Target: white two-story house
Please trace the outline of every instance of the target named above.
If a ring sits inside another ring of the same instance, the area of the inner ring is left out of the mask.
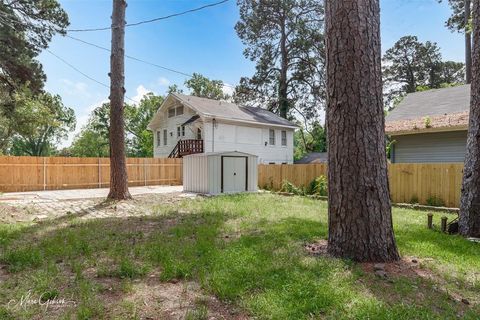
[[[148,127],[154,134],[154,156],[159,158],[174,157],[180,157],[190,154],[216,152],[237,151],[257,155],[260,163],[293,163],[293,136],[296,125],[262,108],[248,107],[242,107],[237,104],[175,93],[172,93],[167,97],[154,116]]]

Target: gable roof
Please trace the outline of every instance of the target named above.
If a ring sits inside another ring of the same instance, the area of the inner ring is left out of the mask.
[[[470,102],[470,85],[459,86],[440,89],[436,89],[408,94],[398,106],[386,116],[386,132],[390,134],[404,134],[418,131],[449,130],[467,129],[468,123],[468,117]],[[430,124],[426,125],[426,119],[428,116]]]
[[[260,124],[294,128],[298,127],[297,125],[265,109],[253,107],[245,107],[229,102],[192,96],[176,93],[172,93],[165,99],[164,103],[170,98],[174,98],[183,104],[197,112],[201,117],[208,118],[212,118],[243,122],[255,124]]]

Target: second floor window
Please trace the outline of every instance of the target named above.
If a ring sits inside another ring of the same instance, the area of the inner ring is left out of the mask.
[[[180,106],[176,108],[176,116],[183,115],[184,111],[184,107],[182,106]]]
[[[176,116],[183,115],[184,113],[184,107],[182,106],[178,106],[176,107],[172,107],[168,109],[168,118],[171,118]]]
[[[269,131],[269,144],[271,145],[275,145],[275,130],[271,129]]]
[[[201,140],[202,138],[202,133],[200,128],[198,128],[197,131],[197,140]]]
[[[157,137],[157,146],[160,146],[161,144],[161,133],[162,132],[158,131],[155,133],[157,134],[156,139]]]
[[[285,131],[281,131],[281,145],[283,146],[287,146],[287,132]]]
[[[185,126],[182,126],[182,135],[184,138],[185,134]]]
[[[167,134],[167,130],[165,130],[167,129],[163,130],[163,141],[164,145],[167,145],[167,137],[168,139]]]
[[[179,125],[177,128],[177,137],[180,137],[181,135],[181,128]]]

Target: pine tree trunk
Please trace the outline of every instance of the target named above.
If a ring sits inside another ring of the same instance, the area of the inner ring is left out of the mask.
[[[471,0],[465,0],[465,58],[466,84],[470,84],[472,80],[472,39],[471,34],[468,29],[469,20],[471,16],[470,8],[471,6]]]
[[[358,261],[370,261],[381,262],[398,260],[399,256],[394,239],[388,181],[382,93],[380,35],[380,17],[379,0],[326,0],[327,93],[328,167],[329,195],[329,236],[328,251],[335,256],[348,258]]]
[[[110,151],[110,191],[108,197],[110,199],[121,200],[131,198],[128,188],[128,180],[126,162],[125,149],[124,96],[125,92],[124,83],[124,46],[125,24],[125,12],[127,4],[125,0],[113,0],[112,27],[111,61],[110,84],[110,127],[109,131]]]
[[[480,237],[480,5],[479,0],[474,0],[473,5],[473,60],[471,92],[471,99],[467,145],[467,150],[464,170],[460,208],[459,231],[463,236]]]
[[[287,79],[288,73],[288,56],[287,47],[286,26],[286,22],[285,17],[282,22],[282,26],[280,42],[280,48],[281,62],[279,82],[279,101],[280,117],[287,119],[288,114],[289,110],[288,91]]]

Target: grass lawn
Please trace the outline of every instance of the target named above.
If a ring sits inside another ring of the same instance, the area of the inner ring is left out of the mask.
[[[81,220],[71,215],[61,219],[33,224],[0,225],[0,319],[36,318],[121,319],[174,319],[178,318],[197,319],[223,318],[228,319],[451,319],[455,318],[480,319],[480,245],[461,238],[426,229],[426,213],[394,208],[395,234],[404,262],[386,266],[388,278],[377,277],[371,270],[373,266],[309,253],[304,246],[327,238],[327,202],[300,197],[285,197],[268,194],[252,194],[209,198],[187,199],[175,205],[156,205],[156,216],[138,218]],[[66,304],[50,305],[20,303],[25,295],[50,302],[66,299]],[[435,223],[439,225],[440,215],[434,215]],[[177,299],[186,301],[179,305]],[[171,307],[167,313],[165,306]]]

